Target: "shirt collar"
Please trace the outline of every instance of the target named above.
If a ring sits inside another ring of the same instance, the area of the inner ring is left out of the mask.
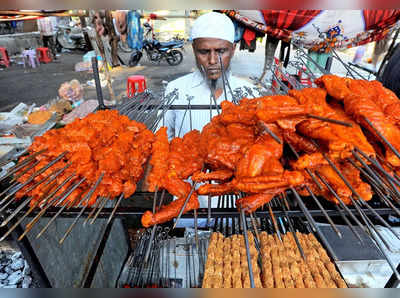
[[[203,84],[207,85],[207,83],[205,79],[201,73],[200,70],[197,69],[193,74],[191,86],[192,88],[197,87]],[[232,76],[231,71],[228,71],[226,74],[229,82],[231,82]]]

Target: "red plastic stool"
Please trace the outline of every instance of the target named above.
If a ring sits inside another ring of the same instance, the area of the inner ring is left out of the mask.
[[[128,97],[132,97],[136,92],[140,93],[145,91],[146,87],[146,81],[144,76],[139,75],[135,75],[133,76],[129,76],[127,79],[127,95]],[[137,91],[136,88],[136,83],[138,86]]]
[[[49,49],[45,47],[41,48],[37,48],[36,50],[37,52],[37,56],[39,60],[39,62],[46,63],[48,63],[52,61],[52,58],[51,58]]]
[[[0,64],[5,65],[3,66],[9,67],[10,63],[10,62],[6,48],[2,47],[0,47]]]

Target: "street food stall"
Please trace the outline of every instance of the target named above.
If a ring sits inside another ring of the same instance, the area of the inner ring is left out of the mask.
[[[0,242],[10,236],[18,242],[41,286],[61,286],[58,273],[65,272],[68,285],[81,287],[110,286],[132,288],[339,288],[365,286],[350,273],[349,269],[367,267],[378,275],[372,286],[398,287],[400,279],[399,273],[400,263],[392,255],[399,247],[399,203],[400,131],[397,113],[399,102],[397,96],[379,82],[362,79],[356,70],[349,67],[349,77],[339,77],[322,68],[322,77],[316,77],[308,69],[304,73],[312,83],[311,87],[278,65],[270,66],[276,86],[272,89],[261,82],[255,89],[231,90],[221,65],[223,90],[230,90],[233,100],[207,105],[176,105],[177,90],[158,98],[148,90],[116,105],[105,105],[98,75],[97,58],[93,58],[93,68],[97,91],[98,106],[97,110],[62,127],[48,130],[36,139],[18,159],[13,156],[3,162],[16,161],[1,178],[0,209],[3,231]],[[216,112],[202,131],[194,130],[169,140],[163,120],[168,110],[184,110],[188,120],[196,110],[208,110]],[[300,44],[296,44],[298,54],[293,64],[303,69],[304,61],[313,61]],[[198,208],[201,195],[207,198],[208,208]]]

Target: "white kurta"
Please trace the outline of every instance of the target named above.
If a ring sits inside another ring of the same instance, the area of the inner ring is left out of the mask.
[[[173,103],[173,105],[188,105],[188,97],[191,96],[193,97],[190,102],[191,105],[204,105],[215,104],[211,98],[211,91],[205,80],[199,71],[196,71],[170,82],[166,87],[166,95],[176,89],[178,90],[178,97]],[[168,135],[169,139],[176,137],[181,137],[192,129],[202,130],[205,125],[210,122],[210,110],[191,110],[192,127],[190,124],[190,118],[189,111],[187,111],[185,116],[185,110],[170,110],[165,113],[164,125],[168,127]],[[252,89],[253,93],[257,95],[257,91],[254,90],[255,86],[245,80],[236,77],[228,73],[227,75],[230,86],[232,90],[245,87]],[[227,94],[226,98],[223,91],[220,97],[216,99],[218,106],[225,98],[230,101],[232,100],[231,94],[227,86]],[[217,115],[217,110],[211,110],[211,115],[213,116]]]

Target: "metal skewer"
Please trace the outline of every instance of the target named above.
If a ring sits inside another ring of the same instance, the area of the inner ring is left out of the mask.
[[[47,210],[49,208],[56,202],[58,201],[60,202],[64,202],[70,194],[86,180],[86,178],[82,178],[80,181],[75,184],[69,189],[68,189],[61,194],[55,198],[54,198],[36,215],[26,226],[25,230],[22,235],[18,238],[18,241],[21,241],[26,234],[32,229],[37,222],[44,214]],[[75,176],[74,175],[70,175],[71,179]]]
[[[332,228],[338,236],[340,238],[342,238],[342,234],[341,233],[336,226],[330,216],[329,216],[324,208],[310,188],[306,185],[305,184],[306,189],[315,202],[318,206],[318,207],[322,212],[325,217]]]
[[[99,207],[96,213],[92,219],[90,223],[91,226],[94,222],[95,222],[99,215],[102,210],[110,199],[109,197],[105,197],[105,198],[102,203]]]
[[[267,204],[270,216],[273,223],[274,228],[276,232],[277,236],[282,243],[282,239],[280,233],[280,232],[276,219],[274,215],[271,207],[270,202],[267,203]]]
[[[350,230],[358,240],[361,246],[363,243],[363,241],[360,235],[358,234],[353,225],[350,221],[346,216],[343,211],[337,204],[333,204],[335,208],[339,213],[339,214],[343,220],[349,228]]]
[[[286,197],[286,193],[284,192],[281,193],[283,201],[287,209],[287,210],[291,210],[288,202]]]
[[[53,172],[49,174],[33,185],[31,186],[26,190],[25,189],[25,194],[30,192],[32,190],[37,187],[45,181],[50,177],[51,177],[50,180],[45,183],[44,186],[46,186],[53,181],[67,168],[72,164],[70,163],[58,170],[54,170]],[[0,212],[4,210],[12,201],[11,199],[9,202],[0,208]],[[50,176],[55,175],[52,177]],[[1,206],[1,202],[0,204]]]
[[[5,199],[10,197],[12,196],[18,191],[27,185],[34,180],[34,178],[41,174],[60,160],[68,153],[66,152],[64,152],[50,162],[45,166],[36,172],[29,178],[28,178],[26,182],[17,187],[16,189],[7,195]],[[8,188],[0,194],[0,197],[10,189],[13,187],[10,187]]]
[[[68,204],[64,204],[57,212],[48,222],[38,234],[37,233],[36,239],[38,239],[48,228],[54,221],[63,211],[66,207],[67,209],[71,208],[67,206],[73,206],[76,202],[78,198],[76,200],[69,205]],[[85,200],[85,196],[83,196],[80,201],[79,200],[78,206]]]
[[[304,251],[301,245],[297,236],[292,222],[291,219],[288,214],[287,211],[285,204],[280,201],[281,206],[287,220],[289,226],[289,230],[292,234],[293,235],[298,249],[303,259],[306,260],[306,255],[305,257]],[[283,198],[283,193],[282,196]]]
[[[400,240],[399,236],[391,227],[374,209],[369,206],[361,196],[354,188],[351,184],[336,166],[325,154],[323,154],[325,158],[333,169],[339,175],[342,180],[351,191],[356,195],[357,199],[361,201],[379,220],[384,226],[385,226]]]
[[[40,205],[42,203],[46,204],[51,197],[56,194],[59,189],[71,180],[71,178],[76,174],[72,174],[71,176],[67,178],[59,185],[49,194],[45,194],[44,197],[46,197],[42,200],[39,200],[36,202],[30,208],[16,224],[8,231],[7,232],[4,238],[16,228],[21,221],[33,211],[33,209]],[[19,213],[15,210],[9,217],[8,221],[4,221],[0,226],[1,227],[5,226],[8,222],[11,219]],[[49,192],[52,188],[52,187],[48,189]]]
[[[358,200],[361,201],[363,205],[367,207],[376,218],[387,228],[391,231],[394,236],[400,240],[400,237],[390,225],[376,212],[366,201],[361,198],[361,199]]]
[[[322,205],[316,197],[315,195],[310,188],[306,185],[305,186],[305,187],[308,192],[313,199],[314,201],[322,212],[325,217],[328,221],[331,226],[338,236],[339,238],[343,238],[341,233],[336,226],[333,221],[330,217],[325,210]],[[320,189],[320,190],[324,190],[323,189],[319,182],[316,178],[314,174],[308,168],[304,168],[313,181]],[[298,160],[299,156],[297,152],[294,148],[290,143],[287,143],[292,151],[295,155]]]
[[[310,118],[321,120],[321,121],[330,123],[335,124],[336,124],[348,127],[353,127],[353,125],[352,123],[339,120],[325,117],[320,116],[311,114],[307,114],[307,117]]]
[[[257,225],[256,220],[254,217],[253,213],[249,213],[251,222],[252,224],[253,230],[254,230],[257,241],[261,240],[260,239]],[[230,222],[227,222],[227,226],[228,224]]]
[[[357,211],[360,215],[365,224],[365,226],[372,228],[375,232],[379,239],[381,239],[381,240],[387,248],[388,249],[390,250],[391,247],[387,241],[382,236],[377,230],[371,221],[362,210],[361,207],[360,203],[350,196],[350,199],[355,207]],[[366,232],[369,233],[370,237],[376,241],[377,241],[377,239],[374,234],[370,233],[370,231],[367,227],[366,231],[367,230]]]
[[[363,116],[363,118],[374,131],[383,141],[392,151],[400,160],[400,154],[397,150],[379,131],[372,123],[367,117]]]
[[[359,148],[355,147],[355,148],[358,152],[375,166],[378,170],[382,172],[387,179],[386,180],[389,185],[390,188],[389,188],[385,190],[389,190],[392,194],[392,190],[394,192],[392,197],[399,203],[400,193],[398,189],[394,184],[395,183],[397,184],[396,185],[400,186],[400,182],[387,172],[380,164],[377,160],[371,158],[365,153],[361,150]]]
[[[198,235],[198,224],[197,220],[198,220],[197,214],[197,210],[195,209],[193,210],[194,214],[194,222],[195,238],[195,242],[197,249],[198,247],[198,240],[199,242]]]
[[[34,153],[27,158],[22,161],[23,162],[18,163],[14,166],[9,169],[8,168],[8,173],[4,176],[0,178],[0,182],[1,181],[5,179],[21,169],[31,162],[35,157],[47,151],[47,149],[44,149]]]
[[[207,213],[207,226],[209,226],[211,221],[211,197],[209,194],[208,198]]]
[[[222,61],[221,54],[217,54],[219,55],[220,68],[221,66],[222,79],[224,90],[225,96],[225,100],[227,100],[226,86],[227,86],[231,95],[231,99],[234,104],[238,104],[240,99],[236,96],[234,94],[231,87],[224,68]],[[245,85],[245,88],[248,88],[250,91],[252,93],[251,89],[247,87]]]
[[[172,229],[175,229],[176,226],[185,209],[188,202],[194,191],[197,184],[198,183],[194,182],[188,195],[184,202],[184,203],[177,217]],[[201,171],[203,171],[204,167],[204,165],[203,164]]]
[[[11,193],[13,194],[9,195],[8,195],[0,201],[0,205],[4,204],[8,199],[12,197],[12,195],[13,195],[24,186],[28,184],[29,182],[25,184],[21,184],[17,181],[7,187],[1,194],[0,192],[0,197],[2,196],[12,189],[15,188]]]
[[[30,170],[36,166],[40,163],[40,160],[36,160],[38,161],[35,161],[23,170],[17,175],[13,177],[10,181],[10,183],[17,181],[18,181],[18,179],[28,172]]]
[[[370,157],[365,153],[361,150],[359,148],[355,147],[356,150],[372,164],[381,172],[382,172],[387,179],[388,182],[397,195],[398,196],[400,197],[400,193],[399,190],[392,184],[394,183],[398,186],[400,187],[400,182],[384,169],[380,163],[376,160]]]
[[[380,176],[371,169],[361,158],[356,151],[352,150],[352,153],[355,158],[363,165],[363,168],[359,167],[353,159],[349,158],[347,158],[347,162],[348,161],[358,170],[365,176],[369,178],[368,179],[373,181],[377,187],[382,188],[385,192],[389,191],[387,187],[383,182]]]
[[[388,162],[382,157],[378,154],[376,154],[376,156],[380,161],[381,162],[385,164],[393,173],[393,177],[399,181],[400,181],[400,178],[396,173],[395,169],[391,166],[389,162]]]
[[[221,56],[220,54],[218,55],[219,59],[221,72],[222,78],[223,87],[225,98],[225,100],[229,100],[227,99],[227,95],[225,81],[225,74],[223,65]]]
[[[75,218],[73,222],[69,227],[63,237],[60,239],[59,244],[62,244],[70,233],[75,225],[86,209],[88,205],[90,199],[94,192],[95,191],[102,180],[104,176],[104,172],[103,172],[98,179],[90,191],[88,192],[83,201],[86,203],[79,213],[77,217]]]
[[[360,226],[365,232],[365,228],[360,222],[354,215],[348,207],[344,203],[325,178],[316,171],[316,174],[326,186],[330,192],[334,195],[336,199],[339,203],[342,208],[346,211],[358,226]],[[363,241],[360,235],[356,232],[358,240],[359,239],[362,243]]]
[[[266,132],[279,144],[282,144],[282,140],[274,133],[262,122],[260,122],[260,124],[265,131]]]
[[[316,223],[312,217],[309,211],[306,207],[300,196],[297,192],[294,187],[289,188],[298,202],[301,209],[305,215],[311,225],[312,230],[316,232],[318,234],[325,246],[327,248],[331,255],[334,260],[337,261],[338,259],[336,255],[336,254],[327,240],[325,236],[321,231]]]
[[[22,210],[32,199],[32,197],[30,197],[23,201],[23,203],[18,206],[14,211],[14,212],[7,217],[2,223],[1,226],[4,226]]]
[[[252,264],[251,260],[249,244],[249,241],[247,233],[247,226],[245,214],[243,209],[240,210],[240,215],[242,219],[243,231],[243,235],[245,240],[246,252],[247,257],[249,274],[250,280],[251,288],[255,288],[255,287]]]
[[[110,223],[113,217],[121,202],[124,196],[123,192],[118,199],[118,200],[113,209],[107,221],[107,226]]]
[[[97,199],[95,204],[92,208],[90,212],[86,218],[83,223],[83,226],[85,226],[88,221],[89,223],[89,221],[96,212],[99,207],[103,204],[103,202],[107,200],[107,198],[105,197],[101,197]]]
[[[384,256],[386,260],[391,268],[397,279],[400,280],[400,276],[395,266],[390,259],[385,250],[382,246],[381,244],[374,235],[375,232],[377,236],[378,234],[379,235],[375,229],[374,225],[373,225],[365,215],[366,214],[361,213],[360,214],[365,222],[368,223],[366,222],[370,223],[366,225],[367,228],[374,239],[379,249]],[[355,201],[354,202],[356,205],[359,204]]]
[[[152,228],[148,246],[147,246],[144,259],[144,263],[146,264],[150,255],[152,244],[153,246],[153,242],[156,230],[158,225],[156,223]],[[165,193],[165,189],[163,189],[160,200],[159,204],[159,208],[162,206]],[[157,204],[153,203],[153,215],[156,211],[156,205]],[[156,197],[154,197],[154,201],[152,202],[156,202]],[[158,185],[156,189],[158,190]]]

